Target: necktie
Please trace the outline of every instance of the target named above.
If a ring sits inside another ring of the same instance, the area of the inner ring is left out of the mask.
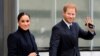
[[[70,30],[72,30],[72,25],[69,26]]]

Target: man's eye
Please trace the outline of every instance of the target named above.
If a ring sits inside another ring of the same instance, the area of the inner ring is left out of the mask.
[[[70,13],[67,14],[70,15]]]

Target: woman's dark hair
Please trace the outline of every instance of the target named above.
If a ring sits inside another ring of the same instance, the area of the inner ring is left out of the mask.
[[[30,15],[29,14],[24,12],[20,12],[17,19],[19,21],[22,16],[25,15],[29,16],[30,19]]]

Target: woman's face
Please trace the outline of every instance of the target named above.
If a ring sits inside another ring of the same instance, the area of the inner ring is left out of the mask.
[[[23,15],[18,22],[19,27],[24,30],[28,30],[30,25],[30,19],[28,15]]]

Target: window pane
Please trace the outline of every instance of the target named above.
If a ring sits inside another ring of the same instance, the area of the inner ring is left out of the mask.
[[[99,6],[100,2],[99,4],[100,0],[94,0],[94,24],[95,22],[96,35],[94,39],[94,47],[100,47],[100,24],[99,26],[100,22],[100,7]],[[99,50],[100,50],[100,49],[99,48]]]
[[[54,14],[52,13],[53,9],[53,4],[54,6],[53,0],[19,0],[19,8],[20,6],[19,11],[22,12],[20,11],[25,11],[29,13],[31,16],[31,25],[30,29],[33,34],[34,34],[38,47],[49,47],[49,44],[51,32],[52,27],[54,24],[54,19],[51,19],[55,17],[51,14]]]
[[[90,1],[93,1],[91,0],[19,0],[19,11],[22,12],[20,11],[25,11],[29,13],[31,16],[31,25],[30,29],[33,34],[35,37],[37,44],[39,48],[41,47],[45,48],[43,47],[49,47],[49,43],[50,39],[52,26],[56,23],[57,23],[64,18],[62,16],[62,11],[63,7],[66,2],[71,2],[75,3],[78,9],[76,20],[79,24],[81,27],[82,28],[86,30],[85,26],[84,25],[84,19],[88,16],[90,16],[90,10],[91,10],[90,8],[91,4],[90,6]],[[100,9],[99,6],[98,8],[99,4],[100,1],[98,0],[94,0],[94,8],[97,8],[95,9],[94,10],[94,22],[96,26],[96,33],[97,33],[94,39],[93,40],[93,46],[100,47],[99,41],[100,37],[99,39],[100,32],[99,34],[100,28],[98,24],[99,24],[99,18],[100,12],[99,14]],[[79,46],[82,47],[90,47],[91,45],[91,41],[89,40],[79,39]]]

